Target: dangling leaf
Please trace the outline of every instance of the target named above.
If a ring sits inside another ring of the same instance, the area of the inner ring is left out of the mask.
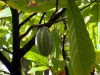
[[[70,46],[71,58],[71,63],[74,74],[75,75],[90,75],[90,71],[91,72],[95,62],[95,53],[93,45],[88,33],[87,29],[86,28],[85,23],[78,7],[75,3],[74,1],[68,0],[67,3],[68,22],[70,34],[69,38],[70,42]]]
[[[30,0],[7,0],[7,4],[10,6],[19,10],[21,10],[29,12],[41,12],[50,10],[55,7],[56,1],[57,0],[33,0],[33,4],[32,5],[28,5],[30,4]],[[59,0],[59,7],[65,7],[65,0]]]

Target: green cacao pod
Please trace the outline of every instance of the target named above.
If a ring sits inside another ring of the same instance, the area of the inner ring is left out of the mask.
[[[53,39],[52,35],[47,27],[42,27],[44,28],[40,28],[37,32],[36,37],[36,42],[37,48],[40,54],[44,56],[48,56],[51,52],[53,47]]]

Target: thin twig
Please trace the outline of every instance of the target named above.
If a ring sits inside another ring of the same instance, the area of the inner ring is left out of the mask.
[[[64,26],[64,30],[67,30],[67,23],[66,19],[63,19]],[[63,18],[64,18],[64,16],[60,16]]]
[[[30,18],[31,18],[37,14],[38,13],[34,13],[32,14],[22,22],[19,24],[20,27],[30,20]]]
[[[84,7],[79,10],[81,11],[88,7],[96,1],[92,1],[91,3]]]
[[[64,48],[66,36],[65,33],[62,38],[62,51],[63,59],[66,60],[67,56],[66,58],[66,53]],[[64,26],[64,31],[68,30],[67,29],[67,24],[66,26],[67,22],[64,18],[63,20]],[[63,16],[62,17],[63,19]]]
[[[69,60],[69,58],[68,58],[64,47],[65,45],[66,35],[63,35],[62,40],[62,51],[63,59],[65,60]],[[67,24],[66,26],[67,22],[64,18],[63,20],[64,26],[64,28],[65,32],[67,29]],[[69,75],[68,68],[66,64],[65,69],[66,75]],[[63,18],[63,16],[61,17]]]
[[[43,12],[42,16],[39,22],[39,24],[41,24],[44,17],[46,13],[47,12]]]
[[[43,24],[36,24],[35,26],[35,24],[28,28],[28,29],[25,33],[20,36],[20,40],[28,34],[34,27],[38,27],[38,28],[49,25],[50,24],[58,23],[59,22],[67,18],[65,17],[59,20],[54,22],[50,22]]]
[[[58,4],[59,0],[56,0],[56,13],[58,10]]]

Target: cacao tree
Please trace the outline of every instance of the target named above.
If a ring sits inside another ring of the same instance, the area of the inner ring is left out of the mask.
[[[98,0],[0,0],[0,74],[3,75],[98,75],[100,71],[100,41],[100,31],[99,27],[100,21],[100,1]]]

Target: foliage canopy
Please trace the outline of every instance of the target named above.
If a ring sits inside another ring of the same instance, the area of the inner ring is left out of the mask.
[[[3,75],[7,74],[16,75],[44,75],[48,75],[51,73],[54,75],[94,75],[95,72],[98,73],[100,72],[100,25],[100,1],[98,0],[0,0],[0,60],[3,62],[0,62],[0,73]],[[43,27],[44,26],[48,27],[53,37],[54,45],[54,47],[52,51],[48,57],[42,56],[38,51],[35,42],[35,37],[37,32],[39,28]],[[3,69],[3,65],[5,65],[8,70]],[[51,71],[50,73],[48,72]]]

